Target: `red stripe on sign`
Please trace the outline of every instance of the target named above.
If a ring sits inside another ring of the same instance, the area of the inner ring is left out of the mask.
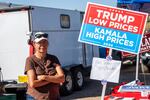
[[[147,17],[147,14],[133,11],[128,10],[124,9],[110,7],[99,5],[97,5],[89,4],[86,11],[84,23],[88,24],[92,24],[97,26],[101,26],[114,29],[118,30],[127,31],[125,32],[130,32],[138,34],[142,34],[144,29],[145,22]]]

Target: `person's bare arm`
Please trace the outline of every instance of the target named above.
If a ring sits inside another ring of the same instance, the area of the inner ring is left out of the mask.
[[[58,65],[57,64],[56,69],[57,74],[53,76],[49,75],[42,75],[38,76],[39,81],[40,80],[43,80],[54,83],[63,83],[65,80],[65,76],[63,71],[60,65]]]
[[[34,71],[35,70],[30,69],[32,70],[28,70],[27,73],[28,79],[28,83],[30,87],[35,87],[33,88],[38,87],[45,85],[49,83],[48,81],[40,80],[38,80]]]

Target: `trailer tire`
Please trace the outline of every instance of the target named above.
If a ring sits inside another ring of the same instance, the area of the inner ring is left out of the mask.
[[[142,73],[149,73],[150,72],[148,66],[144,65],[142,61],[141,63],[141,69]]]
[[[84,82],[84,78],[83,73],[81,68],[77,68],[73,70],[73,74],[74,86],[74,90],[81,90],[83,86]]]
[[[64,71],[65,75],[65,82],[61,85],[60,90],[60,94],[63,95],[68,95],[72,93],[73,91],[73,80],[72,73],[69,71]]]

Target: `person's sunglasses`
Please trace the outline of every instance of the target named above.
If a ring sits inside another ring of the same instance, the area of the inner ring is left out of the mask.
[[[37,34],[36,33],[35,38],[42,38],[40,37],[48,38],[48,34]]]

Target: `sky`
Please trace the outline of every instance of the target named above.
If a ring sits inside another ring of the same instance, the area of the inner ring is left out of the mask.
[[[49,7],[56,8],[67,9],[74,10],[85,11],[86,6],[87,2],[91,2],[100,4],[112,6],[116,6],[116,4],[117,0],[0,0],[0,2],[5,3],[19,4],[28,5],[40,6]]]

